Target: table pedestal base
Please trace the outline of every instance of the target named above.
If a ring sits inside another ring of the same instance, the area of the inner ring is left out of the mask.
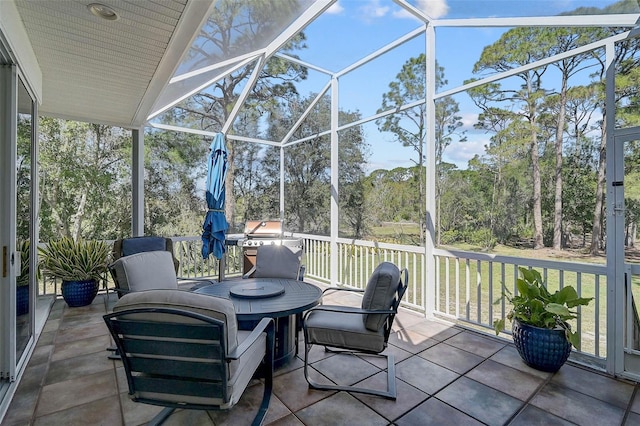
[[[285,365],[295,357],[296,353],[296,314],[283,317],[275,318],[275,342],[274,365],[276,369]],[[238,326],[240,330],[253,330],[259,321],[238,321]]]

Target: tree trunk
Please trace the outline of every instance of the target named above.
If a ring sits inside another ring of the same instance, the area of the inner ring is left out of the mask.
[[[533,178],[533,208],[534,230],[534,249],[540,249],[544,247],[543,237],[541,205],[541,184],[537,137],[537,134],[534,130],[531,157],[532,158]]]
[[[604,196],[606,165],[606,130],[605,117],[603,117],[603,126],[601,136],[599,163],[597,177],[596,194],[591,241],[591,243],[589,251],[592,256],[598,254],[600,243],[600,237],[602,229],[602,216],[604,201]]]
[[[81,199],[75,214],[73,217],[73,237],[74,241],[78,241],[81,236],[82,227],[82,223],[85,213],[85,208],[87,200],[87,192],[82,192]]]
[[[555,170],[555,190],[554,213],[553,247],[556,251],[562,249],[562,199],[563,183],[562,176],[563,154],[563,137],[564,131],[566,110],[567,84],[566,79],[563,78],[560,96],[560,101],[558,119],[556,131],[555,146],[556,161]]]

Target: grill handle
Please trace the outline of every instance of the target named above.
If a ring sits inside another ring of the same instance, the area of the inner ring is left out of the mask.
[[[264,221],[261,222],[257,224],[253,229],[246,233],[249,234],[249,235],[254,233],[258,228],[266,226],[266,222]]]

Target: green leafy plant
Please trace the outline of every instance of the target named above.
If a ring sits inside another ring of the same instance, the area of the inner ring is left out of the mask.
[[[20,253],[20,259],[21,265],[20,276],[18,276],[16,280],[17,287],[29,285],[30,261],[30,240],[24,240],[18,244],[18,248]]]
[[[514,296],[503,284],[503,295],[493,304],[499,304],[504,298],[512,304],[512,308],[506,317],[512,322],[515,318],[522,323],[541,328],[552,329],[560,328],[565,330],[565,334],[569,342],[578,349],[580,348],[580,337],[578,332],[572,332],[570,326],[567,321],[578,317],[578,312],[570,310],[581,305],[588,305],[593,298],[580,298],[573,286],[566,286],[552,294],[547,289],[539,272],[535,270],[519,267],[521,277],[517,281],[518,295]],[[494,320],[493,325],[497,335],[504,329],[505,319]]]
[[[41,259],[41,264],[45,272],[66,281],[70,281],[99,280],[106,271],[111,248],[105,242],[99,241],[90,241],[80,240],[76,241],[71,238],[65,237],[61,239],[50,241],[46,246],[38,248]]]

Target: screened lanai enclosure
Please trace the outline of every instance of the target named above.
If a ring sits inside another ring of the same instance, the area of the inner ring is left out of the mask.
[[[497,301],[504,286],[514,292],[519,266],[539,269],[552,290],[572,284],[583,297],[595,297],[572,325],[581,332],[581,349],[572,353],[572,360],[633,381],[640,377],[640,328],[634,300],[640,297],[640,252],[635,244],[640,210],[640,111],[638,107],[640,48],[637,29],[640,7],[636,0],[539,0],[533,1],[407,0],[171,0],[143,1],[11,0],[0,2],[0,144],[2,167],[0,230],[4,269],[0,289],[0,365],[3,402],[10,398],[51,306],[37,273],[37,243],[24,247],[24,241],[45,243],[63,230],[82,237],[109,240],[129,235],[161,234],[175,238],[185,273],[218,275],[217,261],[196,259],[199,227],[205,212],[204,181],[206,149],[217,134],[225,135],[229,162],[225,213],[232,232],[240,232],[246,220],[281,220],[287,233],[304,239],[308,280],[362,288],[373,267],[385,259],[410,269],[410,284],[404,307],[491,333],[493,321],[504,317],[508,307]],[[100,159],[101,188],[86,177],[64,187],[53,185],[66,172],[59,166],[92,156]],[[20,313],[15,302],[20,283],[27,287],[31,309]],[[227,269],[240,257],[237,247],[227,247]],[[77,123],[92,123],[83,131]]]

